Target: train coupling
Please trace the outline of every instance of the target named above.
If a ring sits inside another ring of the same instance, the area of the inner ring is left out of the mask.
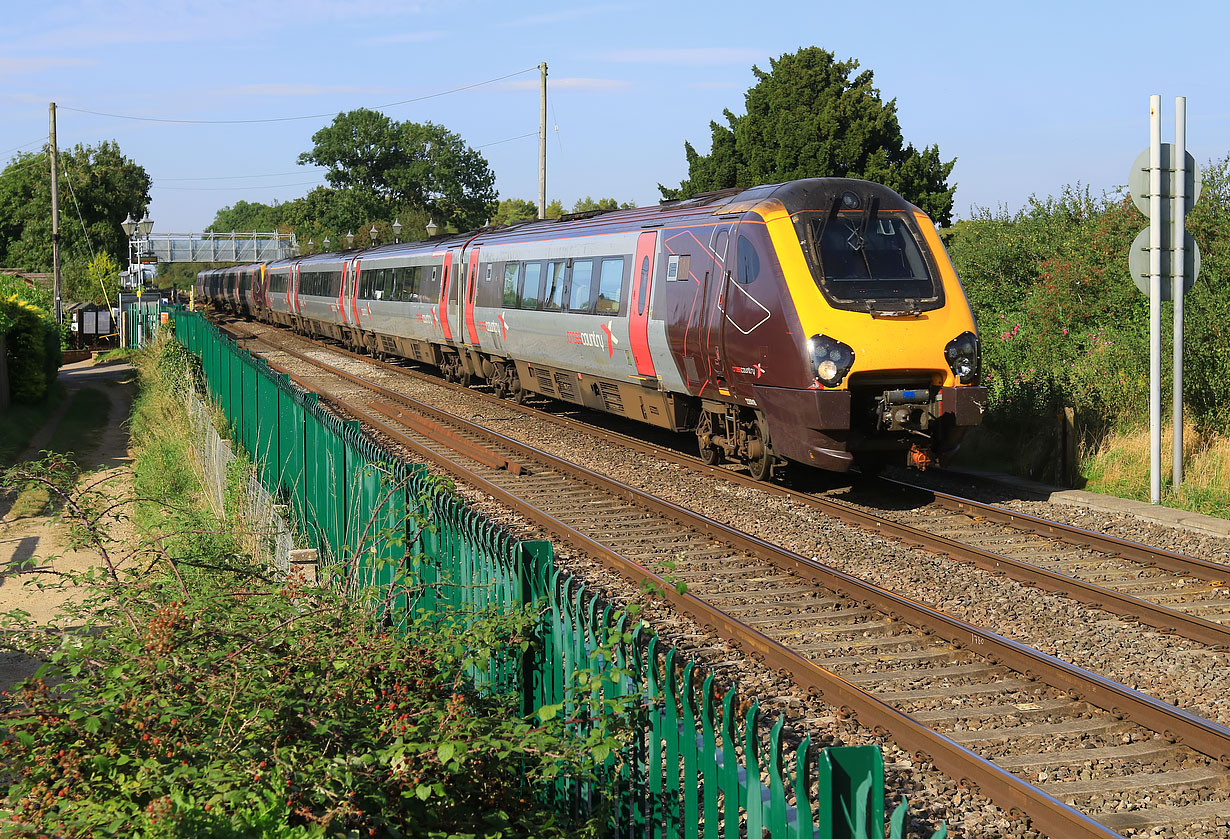
[[[877,400],[877,423],[881,431],[898,432],[926,432],[932,419],[942,414],[942,406],[938,404],[938,399],[934,399],[928,387],[927,388],[885,390]]]

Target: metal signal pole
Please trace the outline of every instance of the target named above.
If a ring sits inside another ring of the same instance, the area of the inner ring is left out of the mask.
[[[547,117],[547,65],[544,61],[539,66],[541,73],[539,152],[539,178],[538,219],[546,219],[546,171]]]
[[[1161,335],[1162,239],[1162,192],[1160,95],[1153,95],[1150,99],[1150,258],[1149,282],[1150,376],[1149,401],[1150,433],[1150,501],[1154,504],[1160,503],[1161,476],[1160,471],[1161,455],[1161,388],[1160,377]]]
[[[1186,97],[1175,97],[1176,117],[1175,142],[1172,156],[1174,195],[1172,216],[1173,232],[1171,238],[1174,251],[1172,260],[1173,338],[1173,462],[1172,485],[1176,490],[1183,480],[1183,354],[1185,271],[1185,213],[1187,168],[1186,163]]]
[[[61,283],[60,234],[58,204],[58,164],[56,126],[56,105],[52,101],[49,105],[49,150],[51,174],[51,207],[53,262],[54,304],[55,320],[58,328],[62,318]]]

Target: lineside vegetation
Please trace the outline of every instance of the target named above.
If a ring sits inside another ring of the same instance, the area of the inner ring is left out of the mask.
[[[99,555],[95,570],[65,580],[92,592],[50,627],[34,625],[20,612],[4,616],[3,644],[48,662],[36,677],[0,700],[0,775],[9,794],[0,803],[0,836],[294,837],[327,836],[573,836],[593,832],[595,823],[568,824],[534,794],[561,773],[586,773],[610,731],[578,739],[561,713],[546,722],[519,716],[507,697],[475,690],[466,675],[505,650],[526,648],[538,616],[531,609],[509,616],[485,614],[466,621],[447,617],[398,633],[334,591],[258,567],[240,550],[241,519],[217,521],[209,511],[190,460],[188,426],[180,394],[193,362],[179,345],[162,339],[136,357],[143,386],[132,420],[136,497],[117,499],[112,488],[81,483],[59,456],[3,472],[5,483],[40,481],[58,498],[79,542]],[[118,520],[129,518],[136,535],[122,538]]]
[[[1066,187],[1059,196],[1031,200],[1026,208],[1015,213],[982,209],[944,232],[945,242],[975,311],[982,340],[984,381],[990,389],[989,416],[963,453],[984,462],[988,456],[1005,459],[1020,473],[1048,480],[1054,476],[1056,415],[1065,406],[1074,407],[1082,451],[1081,472],[1091,489],[1142,498],[1147,485],[1148,351],[1148,299],[1134,287],[1127,268],[1128,248],[1145,221],[1124,195],[1093,196],[1087,187]],[[1188,227],[1200,246],[1203,262],[1200,278],[1186,297],[1185,408],[1193,432],[1186,440],[1193,463],[1187,477],[1193,484],[1166,500],[1213,513],[1230,507],[1230,463],[1224,455],[1230,418],[1230,244],[1230,158],[1206,163],[1203,194],[1188,218]],[[1171,387],[1169,353],[1174,307],[1163,304],[1164,391]]]

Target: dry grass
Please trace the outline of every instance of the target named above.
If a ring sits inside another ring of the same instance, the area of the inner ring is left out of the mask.
[[[1170,482],[1174,434],[1168,429],[1164,430],[1162,442],[1162,504],[1230,519],[1230,436],[1222,434],[1199,434],[1191,424],[1184,424],[1184,472],[1182,484],[1176,491]],[[1104,440],[1094,451],[1082,453],[1081,472],[1086,478],[1086,490],[1148,501],[1149,481],[1149,440],[1147,427],[1115,432]]]

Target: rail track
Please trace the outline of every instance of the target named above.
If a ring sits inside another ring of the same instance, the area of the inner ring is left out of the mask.
[[[377,430],[512,507],[558,537],[591,553],[633,581],[655,578],[678,609],[791,675],[795,682],[856,715],[863,724],[888,731],[903,749],[927,755],[941,770],[976,787],[1002,807],[1026,813],[1037,828],[1053,836],[1114,836],[1114,832],[1207,821],[1230,816],[1230,731],[1217,724],[822,565],[790,551],[396,393],[265,335],[269,361]],[[842,519],[941,552],[971,549],[960,540],[900,522],[885,522],[845,504],[804,495]],[[1214,631],[1217,620],[1178,621],[1169,610],[1164,621],[1132,599],[1129,605],[1142,621]],[[1052,577],[1005,562],[1006,557],[984,551],[982,560],[1007,573],[1038,575],[1035,585],[1051,587]],[[775,492],[787,492],[724,470],[723,477]],[[687,582],[686,595],[665,585],[664,576]],[[1152,551],[1146,560],[1157,565],[1180,561]],[[1130,808],[1117,808],[1126,795],[1134,802]],[[1034,786],[1024,778],[1046,779]]]

